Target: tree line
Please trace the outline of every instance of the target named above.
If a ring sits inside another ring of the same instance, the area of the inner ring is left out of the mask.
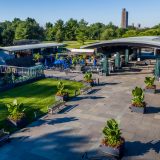
[[[35,19],[31,18],[27,18],[26,20],[22,20],[18,18],[16,18],[12,21],[8,21],[2,22],[0,24],[0,45],[2,46],[6,46],[13,45],[14,40],[31,39],[35,39],[43,41],[54,41],[58,42],[67,41],[73,41],[77,40],[78,41],[83,45],[86,40],[108,40],[116,38],[128,37],[139,36],[155,36],[160,35],[160,24],[152,27],[150,28],[137,28],[133,26],[129,26],[127,29],[123,29],[115,25],[111,22],[109,24],[105,24],[97,22],[97,23],[90,24],[83,19],[79,21],[75,19],[72,19],[72,18],[65,22],[61,19],[57,20],[54,24],[50,22],[47,22],[44,27],[40,26],[40,25]]]

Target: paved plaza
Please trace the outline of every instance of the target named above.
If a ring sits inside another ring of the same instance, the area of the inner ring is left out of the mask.
[[[91,153],[96,151],[103,136],[102,131],[106,121],[111,118],[117,119],[120,124],[121,129],[126,142],[126,148],[123,160],[160,160],[160,92],[154,95],[150,94],[145,95],[145,99],[149,106],[146,114],[142,114],[132,113],[129,108],[131,101],[131,91],[136,86],[144,87],[144,78],[148,73],[148,69],[142,73],[131,72],[127,74],[112,75],[108,77],[96,76],[100,78],[101,85],[94,88],[93,92],[87,95],[77,97],[68,102],[66,108],[58,114],[45,116],[45,117],[33,123],[28,127],[12,135],[11,142],[5,145],[0,148],[0,160],[80,160],[82,156],[85,152]],[[73,74],[66,75],[61,72],[61,76],[79,80],[82,79],[83,75]],[[58,77],[59,73],[47,72],[47,74],[54,74]],[[157,81],[158,89],[160,88],[160,85]]]

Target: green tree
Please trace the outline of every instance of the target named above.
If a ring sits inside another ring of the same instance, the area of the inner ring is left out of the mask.
[[[116,37],[119,38],[123,37],[124,33],[125,35],[126,29],[121,28],[117,28],[115,32],[116,32]]]
[[[105,27],[106,26],[102,23],[93,23],[95,24],[91,24],[88,28],[89,35],[88,39],[96,40],[100,40],[100,36],[103,31],[104,31]]]
[[[18,18],[14,18],[14,20],[12,22],[12,26],[14,29],[15,31],[16,29],[19,24],[19,23],[23,22]]]
[[[122,36],[125,37],[133,37],[138,36],[138,31],[136,30],[130,30],[126,31],[126,33]]]
[[[28,18],[27,17],[26,21],[22,21],[21,24],[20,22],[16,28],[15,35],[15,39],[19,40],[22,39],[35,39],[42,40],[44,36],[44,32],[43,28],[39,26],[39,25],[34,19]]]
[[[119,27],[115,26],[112,22],[108,22],[110,23],[107,25],[106,26],[107,29],[111,29],[115,30]]]
[[[149,29],[143,32],[140,32],[139,35],[142,36],[156,36],[160,35],[160,29]]]
[[[10,27],[6,28],[6,29],[2,31],[2,44],[5,46],[12,45],[13,43],[14,38],[14,34],[15,34],[13,29]]]
[[[64,40],[64,36],[63,31],[59,29],[56,33],[55,38],[56,42],[62,42]]]
[[[79,22],[79,28],[77,29],[76,36],[77,41],[82,45],[84,45],[84,43],[87,39],[88,35],[88,26],[87,28],[88,23],[83,19],[82,18]]]
[[[45,40],[50,41],[54,41],[55,39],[56,32],[55,28],[54,28],[52,23],[48,22],[47,24],[46,22],[45,29]]]
[[[55,28],[56,32],[59,30],[64,31],[65,27],[64,29],[64,21],[60,19],[59,20],[58,19],[53,27]]]
[[[0,43],[2,46],[6,46],[11,45],[13,44],[14,36],[15,33],[13,27],[12,28],[12,23],[8,21],[6,21],[1,23],[0,24]]]
[[[111,28],[109,28],[105,30],[101,35],[101,39],[104,40],[108,40],[112,39],[116,37],[115,34],[116,36],[115,30]]]
[[[83,45],[84,45],[84,41],[85,42],[87,38],[86,34],[84,30],[78,30],[77,35],[76,37],[78,42]]]
[[[59,19],[61,20],[56,21],[55,26],[54,24],[53,29],[55,32],[55,38],[56,42],[62,42],[64,39],[65,35],[65,31],[64,24],[63,20]]]
[[[47,22],[45,26],[46,29],[54,27],[53,26],[53,24],[49,22]]]
[[[2,32],[3,30],[1,26],[0,27],[0,45],[2,45]]]
[[[76,40],[76,32],[79,26],[78,27],[78,23],[77,20],[75,20],[71,18],[71,19],[68,20],[65,24],[65,39],[68,40]]]

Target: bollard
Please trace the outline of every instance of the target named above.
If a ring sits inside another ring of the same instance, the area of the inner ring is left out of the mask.
[[[98,79],[98,83],[97,83],[99,86],[99,77]]]
[[[75,90],[75,96],[78,96],[78,90]]]
[[[34,112],[35,120],[37,118],[37,114],[38,113]]]
[[[75,98],[77,95],[77,90],[75,90]]]

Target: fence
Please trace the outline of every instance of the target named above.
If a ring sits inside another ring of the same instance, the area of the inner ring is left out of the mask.
[[[25,84],[36,80],[42,78],[40,77],[44,77],[44,69],[42,65],[38,65],[33,67],[18,67],[14,66],[0,65],[0,74],[4,76],[1,79],[0,87],[0,91],[2,91],[15,87],[15,86]]]

